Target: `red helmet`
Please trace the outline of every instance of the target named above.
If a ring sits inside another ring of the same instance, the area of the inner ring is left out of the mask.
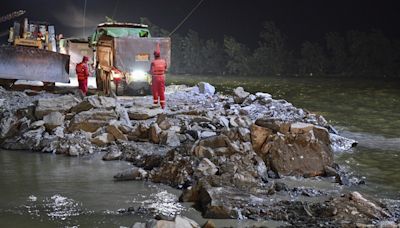
[[[89,60],[90,59],[86,56],[83,56],[83,58],[82,62],[88,62]]]

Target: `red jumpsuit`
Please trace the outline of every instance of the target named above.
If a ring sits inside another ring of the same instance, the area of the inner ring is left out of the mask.
[[[166,61],[165,60],[160,58],[156,58],[156,59],[152,61],[150,71],[152,75],[152,86],[153,102],[154,104],[158,104],[158,100],[160,99],[160,104],[163,110],[165,107],[166,102],[165,97],[165,74],[167,67]]]
[[[78,80],[79,86],[79,88],[85,96],[86,96],[88,89],[88,81],[89,71],[88,66],[86,62],[82,62],[76,65],[76,72]]]

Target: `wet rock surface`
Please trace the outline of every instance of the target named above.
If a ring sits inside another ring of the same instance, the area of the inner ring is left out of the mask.
[[[170,227],[173,228],[177,227],[182,228],[200,228],[200,225],[198,224],[194,221],[186,217],[180,216],[176,216],[172,221],[164,220],[151,220],[145,223],[136,223],[131,227],[134,228],[161,228],[159,227],[168,228]]]
[[[134,165],[131,169],[122,171],[114,176],[115,180],[143,180],[166,184],[184,190],[179,200],[192,203],[207,218],[264,219],[283,221],[294,226],[351,226],[357,224],[377,224],[381,222],[398,222],[400,214],[356,192],[343,193],[339,185],[351,184],[343,170],[334,163],[333,153],[345,151],[356,145],[356,141],[337,135],[323,117],[295,107],[285,100],[276,100],[268,93],[250,94],[240,87],[234,90],[232,96],[215,93],[211,85],[204,83],[197,88],[175,86],[167,88],[167,111],[152,107],[152,97],[110,98],[95,95],[81,99],[72,94],[63,95],[59,94],[39,93],[29,97],[27,92],[11,92],[0,88],[1,101],[0,109],[4,110],[0,115],[0,144],[2,148],[38,151],[76,156],[82,156],[96,152],[104,152],[103,160],[126,160]],[[168,227],[180,224],[184,227],[199,227],[182,217],[174,215],[171,221],[153,221],[148,224],[136,224],[132,227],[145,227],[160,226],[159,222]],[[335,186],[325,189],[289,184],[291,178],[324,181]]]
[[[35,107],[35,116],[37,119],[41,119],[46,115],[52,112],[57,112],[64,113],[66,112],[73,107],[77,105],[80,101],[77,97],[70,95],[64,95],[66,96],[62,96],[55,98],[43,99],[39,99],[36,101],[37,103]]]

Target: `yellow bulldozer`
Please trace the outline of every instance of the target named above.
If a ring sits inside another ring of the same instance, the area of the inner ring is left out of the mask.
[[[0,85],[7,87],[11,87],[16,80],[42,81],[46,85],[54,85],[55,82],[69,82],[69,66],[70,56],[63,54],[57,52],[57,48],[55,30],[54,26],[46,22],[30,22],[25,18],[22,23],[14,21],[14,25],[10,29],[8,41],[9,45],[0,46]]]
[[[41,49],[44,49],[55,52],[57,51],[56,47],[55,30],[54,26],[46,22],[29,22],[26,17],[21,25],[19,22],[14,22],[14,26],[10,28],[9,37],[8,42],[16,46],[20,46],[33,47]]]

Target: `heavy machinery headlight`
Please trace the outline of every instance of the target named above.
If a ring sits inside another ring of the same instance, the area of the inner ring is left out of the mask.
[[[136,70],[132,72],[131,72],[130,76],[133,81],[147,81],[148,76],[145,71],[141,70]]]

